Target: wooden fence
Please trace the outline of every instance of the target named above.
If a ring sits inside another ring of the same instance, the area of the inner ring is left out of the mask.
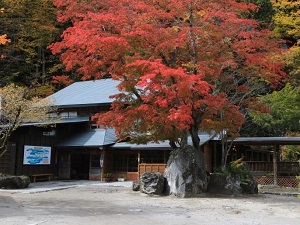
[[[274,163],[269,161],[250,161],[252,162],[247,162],[247,164],[249,168],[253,173],[255,179],[258,184],[263,185],[271,185],[275,184],[282,187],[288,187],[297,188],[299,184],[299,180],[296,177],[296,175],[300,175],[300,166],[299,162],[277,162],[277,173],[278,175],[276,179],[276,181],[274,177]]]
[[[247,164],[250,170],[253,171],[254,175],[256,173],[265,174],[269,173],[273,173],[273,162],[267,161],[248,161]],[[277,162],[277,173],[280,174],[295,175],[299,175],[300,173],[300,166],[299,162],[284,162],[280,161],[282,162]]]
[[[277,180],[277,185],[281,187],[285,187],[296,188],[299,186],[299,180],[295,177],[278,177]],[[274,183],[274,177],[260,176],[256,177],[255,175],[254,178],[256,180],[257,184],[264,185],[273,185]]]

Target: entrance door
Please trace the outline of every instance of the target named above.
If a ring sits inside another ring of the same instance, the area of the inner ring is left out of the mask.
[[[70,156],[69,152],[64,152],[62,151],[59,156],[59,175],[58,173],[59,179],[70,179]]]
[[[78,154],[74,153],[72,154],[71,155],[71,179],[88,180],[89,178],[89,174],[90,158],[90,154],[86,153],[82,153]]]

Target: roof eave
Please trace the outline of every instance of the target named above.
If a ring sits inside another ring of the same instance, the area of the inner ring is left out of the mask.
[[[52,105],[52,107],[55,107],[60,109],[65,108],[80,108],[87,107],[102,106],[108,106],[112,104],[112,102],[105,102],[101,103],[97,103],[83,104],[78,104],[62,105]]]

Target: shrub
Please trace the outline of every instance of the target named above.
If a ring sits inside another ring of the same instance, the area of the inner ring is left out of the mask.
[[[233,174],[250,175],[251,173],[249,169],[248,169],[246,164],[243,160],[243,158],[239,158],[241,159],[238,159],[234,161],[230,162],[230,163],[226,168],[226,172],[232,174]]]
[[[114,178],[114,174],[112,173],[106,173],[102,176],[105,178]]]

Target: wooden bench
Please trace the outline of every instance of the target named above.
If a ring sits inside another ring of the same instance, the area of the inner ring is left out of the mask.
[[[34,182],[42,180],[46,180],[51,181],[51,179],[53,176],[53,174],[33,174],[35,175],[30,175],[30,176],[32,180],[32,182]]]

